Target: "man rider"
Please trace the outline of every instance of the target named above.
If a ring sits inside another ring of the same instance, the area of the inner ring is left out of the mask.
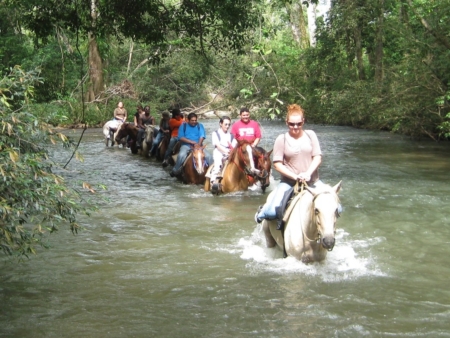
[[[181,173],[181,168],[192,146],[202,146],[203,142],[206,137],[205,130],[203,124],[197,122],[198,116],[194,113],[190,113],[188,116],[188,122],[183,123],[180,127],[178,131],[178,135],[181,145],[178,155],[177,160],[175,165],[170,173],[170,177],[179,176]],[[207,164],[212,164],[213,162],[212,156],[206,151],[204,151]]]

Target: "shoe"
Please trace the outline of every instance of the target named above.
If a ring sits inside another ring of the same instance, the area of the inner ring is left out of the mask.
[[[170,171],[169,175],[172,177],[175,177],[175,175],[173,171]]]
[[[261,206],[263,205],[259,206],[257,212],[255,214],[254,219],[257,224],[258,224],[262,223],[262,219],[257,217],[259,216],[258,215],[262,209],[263,206]]]
[[[168,165],[168,163],[165,159],[162,163],[163,168],[167,167]]]

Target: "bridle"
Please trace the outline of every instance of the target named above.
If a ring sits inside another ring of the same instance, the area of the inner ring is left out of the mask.
[[[316,226],[317,230],[317,234],[315,238],[311,239],[308,237],[303,226],[302,227],[302,232],[303,236],[307,241],[312,242],[321,243],[322,238],[321,233],[318,226],[317,217],[318,213],[315,207],[314,208],[315,202],[315,201],[320,195],[327,194],[331,194],[331,192],[329,191],[323,191],[313,196],[312,203],[312,208],[314,209],[312,213],[312,221]],[[300,185],[301,183],[300,191],[298,191],[299,187],[298,188],[299,183],[298,180],[294,188],[294,192],[295,194],[302,193],[307,186],[308,186],[306,182],[301,182]],[[333,229],[335,234],[336,230],[336,222],[335,221],[333,226],[335,228]],[[336,209],[336,217],[339,217],[339,214]],[[328,249],[328,251],[332,251],[332,247],[331,249]]]

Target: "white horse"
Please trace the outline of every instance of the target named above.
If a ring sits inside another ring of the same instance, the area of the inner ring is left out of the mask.
[[[149,157],[149,152],[152,146],[154,137],[155,137],[155,133],[156,127],[153,125],[146,125],[145,133],[144,135],[144,139],[142,142],[141,154],[146,157]]]
[[[115,142],[115,138],[118,131],[123,123],[123,122],[116,120],[109,120],[111,121],[107,121],[103,127],[103,133],[105,137],[105,144],[107,148],[109,145],[109,141],[111,141],[111,146],[114,146]],[[123,146],[125,144],[121,142]]]
[[[262,226],[265,234],[267,247],[273,247],[277,244],[282,250],[284,249],[287,256],[291,256],[305,263],[319,262],[325,259],[328,251],[333,249],[335,242],[335,232],[336,222],[338,215],[339,200],[338,195],[341,185],[341,181],[333,187],[326,185],[315,188],[307,187],[295,196],[286,211],[284,218],[284,237],[281,230],[277,230],[277,221],[270,220],[263,220]]]

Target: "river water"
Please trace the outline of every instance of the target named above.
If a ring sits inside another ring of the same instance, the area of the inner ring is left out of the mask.
[[[202,191],[201,187],[177,183],[158,162],[132,155],[128,149],[105,148],[100,129],[87,130],[80,147],[85,162],[70,162],[68,177],[106,185],[108,189],[99,194],[109,199],[100,203],[100,211],[79,220],[84,230],[75,236],[65,229],[49,237],[50,250],[40,250],[38,255],[21,263],[5,258],[0,259],[0,337],[450,337],[449,242],[450,152],[447,145],[424,141],[418,142],[387,133],[360,130],[344,127],[309,125],[318,135],[324,156],[320,172],[322,180],[333,185],[343,180],[340,196],[344,211],[338,222],[336,245],[323,264],[305,265],[291,258],[283,259],[280,250],[265,248],[264,236],[253,220],[254,213],[278,179],[276,172],[273,183],[264,196],[259,190],[215,197]],[[263,122],[264,148],[270,149],[276,136],[285,130],[285,125],[277,122]],[[218,126],[217,121],[205,121],[209,135]],[[70,155],[58,153],[61,163]]]

